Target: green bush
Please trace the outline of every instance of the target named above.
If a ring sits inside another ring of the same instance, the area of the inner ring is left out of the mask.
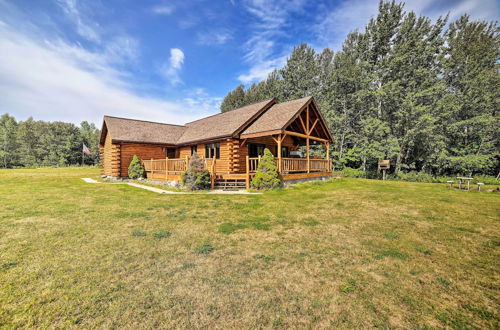
[[[141,163],[140,158],[136,155],[134,155],[132,160],[128,168],[128,174],[129,178],[134,179],[142,178],[145,177],[145,171],[144,167]]]
[[[257,171],[255,175],[252,180],[252,186],[258,189],[271,189],[280,186],[281,182],[279,178],[277,167],[275,162],[274,157],[267,147],[264,151],[264,154],[260,161],[258,165]]]
[[[420,172],[412,171],[405,173],[401,171],[396,175],[395,174],[395,179],[398,180],[413,182],[434,182],[435,178],[430,174],[425,172]]]
[[[359,169],[356,169],[348,167],[345,167],[340,171],[339,172],[342,176],[356,178],[362,178],[366,176],[365,172]]]
[[[195,152],[190,159],[189,162],[187,171],[181,173],[181,181],[186,188],[190,190],[201,190],[210,188],[211,183],[211,179],[210,174],[206,169],[205,171],[203,164],[201,160]]]

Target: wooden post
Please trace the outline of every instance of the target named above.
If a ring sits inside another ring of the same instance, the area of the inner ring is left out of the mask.
[[[216,163],[215,165],[216,159],[214,155],[212,162],[212,166],[211,173],[212,171],[211,184],[211,189],[214,189],[215,187],[215,182],[216,170]]]
[[[331,167],[330,150],[330,144],[328,141],[326,144],[326,157],[328,161],[328,165],[327,169],[329,173],[331,171]]]
[[[165,173],[166,175],[165,180],[168,181],[168,157],[166,157],[165,162],[166,160],[165,167]]]
[[[306,149],[307,167],[307,173],[310,173],[310,153],[309,149],[310,147],[309,134],[310,136],[309,129],[309,105],[306,110],[306,128],[307,132],[306,143]]]
[[[246,159],[246,189],[250,189],[250,174],[249,161],[249,157],[247,154]]]
[[[282,170],[282,146],[281,148],[282,142],[282,137],[280,133],[278,136],[277,145],[278,167],[278,173],[281,174]]]

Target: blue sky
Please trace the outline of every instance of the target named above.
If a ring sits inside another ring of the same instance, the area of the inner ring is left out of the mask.
[[[186,0],[182,1],[146,0],[141,1],[125,0],[0,0],[0,113],[7,112],[21,120],[33,115],[35,119],[68,121],[76,123],[86,120],[100,124],[103,114],[181,124],[219,111],[219,105],[225,94],[240,83],[247,85],[265,78],[272,69],[282,66],[293,47],[305,41],[319,51],[327,46],[337,51],[348,32],[363,27],[371,16],[376,15],[378,0],[325,1],[285,0],[266,1],[260,0]],[[452,20],[467,11],[474,19],[499,20],[500,6],[497,0],[442,0],[406,0],[406,8],[434,19],[449,12]]]

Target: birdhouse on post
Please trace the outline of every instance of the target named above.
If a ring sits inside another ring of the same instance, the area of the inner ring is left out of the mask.
[[[385,178],[386,170],[390,169],[390,160],[379,160],[378,165],[378,170],[383,172],[383,180],[385,180]]]

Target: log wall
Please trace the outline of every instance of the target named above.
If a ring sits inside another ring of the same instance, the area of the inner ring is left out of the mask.
[[[120,154],[121,150],[121,146],[117,144],[111,144],[111,134],[107,133],[104,145],[100,148],[101,150],[102,174],[108,176],[119,177],[121,173],[120,174],[121,156]]]
[[[165,159],[165,146],[160,145],[138,144],[121,144],[121,162],[120,171],[122,177],[128,177],[128,167],[134,155],[137,155],[141,160],[148,159]]]

